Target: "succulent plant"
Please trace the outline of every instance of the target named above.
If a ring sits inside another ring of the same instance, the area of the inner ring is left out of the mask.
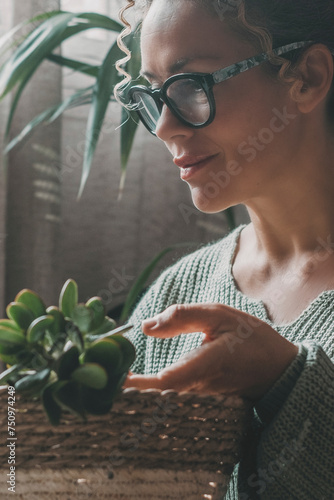
[[[110,410],[115,396],[119,391],[135,358],[135,349],[129,340],[121,335],[132,328],[128,325],[116,328],[116,322],[106,316],[101,298],[93,297],[84,304],[78,302],[78,287],[74,280],[68,279],[60,292],[59,306],[51,306],[47,308],[39,295],[28,289],[21,290],[6,309],[8,318],[0,320],[0,357],[8,366],[7,370],[0,375],[0,383],[6,383],[26,397],[40,397],[49,420],[54,425],[59,424],[63,411],[68,411],[85,421],[87,414],[104,414]]]

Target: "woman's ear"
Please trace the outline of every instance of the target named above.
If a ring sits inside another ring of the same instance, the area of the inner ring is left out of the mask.
[[[320,102],[324,101],[329,94],[333,81],[334,68],[333,57],[329,49],[324,44],[315,44],[305,51],[296,69],[299,76],[291,88],[291,94],[301,113],[309,113],[315,109]]]

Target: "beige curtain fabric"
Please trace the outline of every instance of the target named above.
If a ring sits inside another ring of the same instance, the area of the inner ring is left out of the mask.
[[[42,293],[46,301],[53,300],[59,287],[60,278],[59,255],[59,235],[61,219],[61,188],[59,168],[60,134],[60,123],[47,127],[41,127],[29,141],[15,149],[8,157],[6,235],[5,255],[6,267],[5,280],[6,302],[10,301],[21,288],[28,287]],[[16,135],[24,125],[45,108],[61,100],[61,70],[54,65],[45,63],[36,76],[32,79],[19,104],[13,124],[12,135]],[[54,0],[24,0],[12,2],[13,14],[12,20],[13,26],[46,10],[59,9],[59,2]]]

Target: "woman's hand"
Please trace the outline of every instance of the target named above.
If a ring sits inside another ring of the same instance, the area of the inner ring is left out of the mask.
[[[239,310],[220,304],[190,304],[188,305],[173,305],[153,318],[143,322],[142,327],[146,335],[162,338],[170,338],[182,333],[203,332],[206,337],[201,347],[188,353],[177,362],[166,368],[156,375],[149,376],[130,374],[124,386],[142,389],[153,388],[181,391],[193,391],[206,394],[235,394],[252,399],[261,398],[284,372],[297,355],[298,348],[281,336],[266,323]]]

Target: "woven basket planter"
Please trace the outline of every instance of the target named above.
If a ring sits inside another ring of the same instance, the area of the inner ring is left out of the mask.
[[[15,499],[26,500],[66,500],[79,498],[129,500],[221,499],[225,493],[231,473],[240,456],[243,440],[250,417],[250,406],[238,397],[212,396],[201,396],[190,393],[161,392],[156,390],[142,391],[127,388],[114,404],[110,413],[103,416],[90,416],[84,425],[70,415],[56,428],[50,425],[39,402],[16,399],[15,483]],[[13,494],[7,491],[9,449],[6,445],[10,439],[7,432],[7,391],[1,391],[0,396],[0,426],[2,433],[0,452],[1,488],[1,498],[13,498]]]

